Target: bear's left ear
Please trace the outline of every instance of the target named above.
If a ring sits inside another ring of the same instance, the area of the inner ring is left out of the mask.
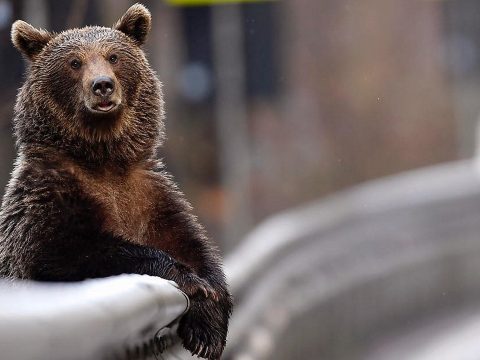
[[[127,11],[114,26],[113,28],[120,31],[124,33],[132,39],[139,45],[142,45],[145,41],[151,27],[151,15],[147,8],[142,5],[137,3],[130,7]]]
[[[35,56],[39,54],[48,42],[52,39],[54,35],[44,30],[34,28],[33,26],[21,20],[16,20],[12,26],[11,34],[11,38],[14,46],[30,60],[34,60]]]

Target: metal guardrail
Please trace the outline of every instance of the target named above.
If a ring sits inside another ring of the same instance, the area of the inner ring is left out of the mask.
[[[226,262],[227,272],[238,303],[231,322],[226,357],[230,359],[357,359],[368,342],[382,338],[383,333],[428,317],[445,308],[461,308],[464,302],[480,301],[480,178],[475,161],[463,161],[424,169],[368,183],[340,193],[306,207],[283,213],[268,220],[258,227]],[[478,353],[472,359],[480,358]]]
[[[405,208],[413,208],[430,203],[459,199],[480,192],[480,160],[468,160],[430,167],[369,182],[298,208],[289,210],[271,217],[254,229],[226,261],[226,270],[233,293],[240,293],[257,274],[263,271],[280,258],[288,256],[290,248],[301,246],[310,238],[325,233],[328,229],[342,225],[362,216],[374,216],[390,210]]]
[[[433,318],[421,322],[413,327],[408,327],[388,338],[381,343],[377,344],[356,359],[361,360],[476,360],[480,359],[480,342],[478,341],[480,332],[480,308],[478,304],[474,307],[468,307],[460,308],[455,311],[437,315]]]
[[[122,275],[116,277],[86,281],[81,283],[49,284],[25,281],[12,283],[5,281],[0,283],[0,358],[7,360],[44,360],[123,359],[135,359],[146,358],[161,347],[163,342],[162,338],[170,334],[168,327],[188,309],[188,297],[176,288],[175,284],[163,279],[141,275]]]

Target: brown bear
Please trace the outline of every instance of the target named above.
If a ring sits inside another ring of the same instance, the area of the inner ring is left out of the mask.
[[[137,4],[130,8],[112,28],[94,26],[69,30],[57,34],[37,29],[22,21],[16,21],[12,28],[12,42],[29,62],[26,80],[19,92],[15,108],[14,125],[18,155],[3,201],[0,216],[0,275],[11,278],[45,281],[71,281],[129,273],[147,274],[175,281],[191,300],[191,307],[179,322],[178,332],[184,346],[194,354],[209,359],[219,359],[224,348],[232,302],[217,251],[192,213],[191,207],[156,157],[156,151],[163,138],[163,100],[160,82],[149,64],[141,47],[151,27],[151,15],[144,6]]]

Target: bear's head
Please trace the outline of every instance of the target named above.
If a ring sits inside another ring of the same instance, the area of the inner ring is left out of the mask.
[[[163,101],[160,82],[149,65],[141,46],[145,41],[151,26],[151,15],[144,6],[135,3],[112,28],[95,26],[68,30],[57,34],[38,29],[23,21],[16,21],[12,27],[12,42],[24,56],[29,64],[26,80],[17,97],[14,122],[18,146],[22,152],[45,146],[63,151],[76,158],[92,165],[100,165],[110,162],[125,164],[143,160],[152,157],[163,136]]]

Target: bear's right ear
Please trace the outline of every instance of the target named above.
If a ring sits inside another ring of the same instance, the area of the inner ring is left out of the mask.
[[[11,33],[11,38],[13,43],[15,47],[29,59],[32,60],[41,52],[44,47],[53,37],[53,35],[45,30],[37,29],[25,22],[20,20],[18,20],[13,23]]]

